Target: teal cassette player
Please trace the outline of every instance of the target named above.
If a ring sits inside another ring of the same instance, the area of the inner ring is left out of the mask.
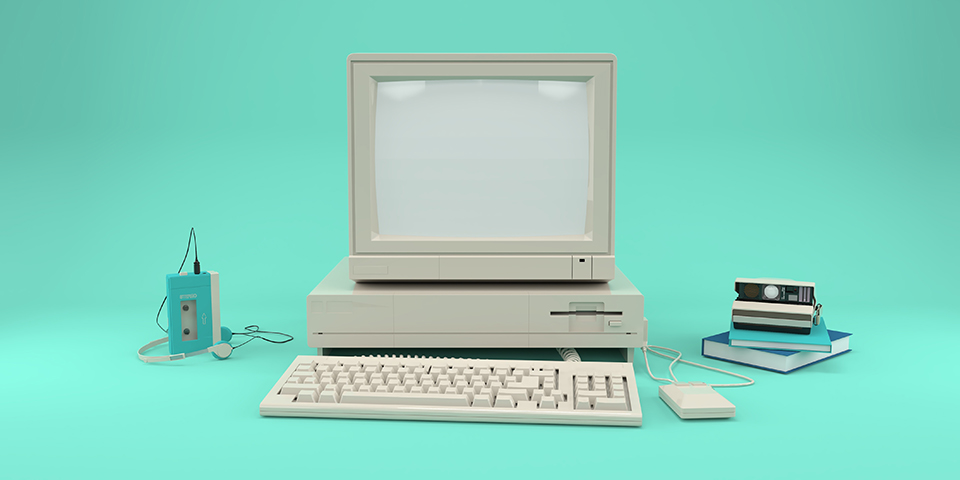
[[[217,272],[205,271],[198,274],[187,272],[166,275],[166,286],[168,302],[167,312],[168,320],[169,351],[171,355],[192,352],[208,348],[221,341],[221,335],[219,297],[219,277]]]

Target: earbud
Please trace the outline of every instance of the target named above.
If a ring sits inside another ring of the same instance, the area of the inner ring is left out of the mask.
[[[220,341],[213,345],[209,350],[212,355],[216,358],[222,360],[228,358],[231,354],[233,349],[231,345],[225,341]]]

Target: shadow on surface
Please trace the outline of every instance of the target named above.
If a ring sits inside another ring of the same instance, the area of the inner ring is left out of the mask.
[[[372,349],[344,348],[334,348],[326,355],[333,356],[372,356],[381,355],[385,356],[398,355],[405,355],[448,358],[461,358],[507,360],[564,361],[554,348],[468,348],[445,349],[433,348],[394,348]],[[581,349],[577,348],[582,360],[588,362],[592,361],[621,362],[625,361],[619,349]]]

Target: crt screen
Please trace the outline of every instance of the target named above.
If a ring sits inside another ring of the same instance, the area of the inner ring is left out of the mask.
[[[584,235],[589,191],[589,145],[587,89],[585,83],[529,80],[427,80],[377,83],[374,158],[376,202],[380,234],[433,237],[519,237]]]

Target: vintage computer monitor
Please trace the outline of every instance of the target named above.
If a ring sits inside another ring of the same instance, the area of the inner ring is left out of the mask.
[[[355,281],[504,281],[605,282],[614,279],[614,190],[616,90],[616,57],[611,54],[353,54],[348,57],[350,224],[349,277]]]
[[[307,343],[321,354],[335,348],[610,348],[622,350],[624,360],[632,361],[633,349],[646,345],[647,323],[643,316],[643,296],[614,264],[614,177],[616,58],[610,54],[356,54],[348,56],[350,224],[350,253],[307,296]]]

